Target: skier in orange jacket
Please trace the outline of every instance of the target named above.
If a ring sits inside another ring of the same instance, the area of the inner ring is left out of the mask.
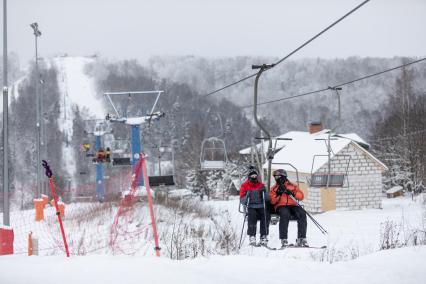
[[[308,246],[306,238],[307,222],[306,214],[293,199],[300,201],[304,199],[304,195],[297,185],[291,183],[287,178],[287,172],[281,168],[273,172],[273,175],[276,182],[270,189],[270,197],[271,203],[274,207],[275,211],[280,215],[279,230],[279,235],[281,242],[281,246],[284,247],[288,245],[288,226],[291,216],[293,216],[297,219],[298,229],[298,236],[296,240],[296,246]]]

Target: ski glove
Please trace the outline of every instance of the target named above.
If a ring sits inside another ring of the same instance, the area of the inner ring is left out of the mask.
[[[276,191],[276,195],[279,196],[280,196],[287,190],[284,185],[279,185]]]
[[[285,194],[294,196],[294,192],[291,191],[287,189],[285,189],[284,192]]]

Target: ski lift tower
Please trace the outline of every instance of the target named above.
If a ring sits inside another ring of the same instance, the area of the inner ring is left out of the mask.
[[[88,134],[91,134],[95,136],[95,157],[102,147],[102,137],[107,134],[111,134],[113,132],[109,128],[108,124],[102,119],[93,119],[85,121],[92,127],[88,126],[93,130],[89,131],[84,131]],[[96,199],[100,202],[104,202],[104,181],[103,183],[104,178],[103,173],[103,162],[98,161],[96,164]]]
[[[156,120],[162,117],[164,113],[158,111],[154,111],[160,96],[165,91],[154,90],[156,91],[141,91],[119,92],[110,92],[104,93],[112,107],[114,114],[108,114],[106,118],[108,120],[115,123],[123,123],[131,127],[131,149],[132,151],[131,162],[133,169],[140,158],[140,154],[142,149],[141,145],[140,126],[145,123],[151,123],[152,120]],[[144,185],[143,176],[140,179],[140,186]]]

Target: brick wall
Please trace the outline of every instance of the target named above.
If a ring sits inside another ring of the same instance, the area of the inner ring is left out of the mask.
[[[331,173],[345,173],[348,167],[348,176],[344,183],[344,187],[336,187],[336,209],[348,209],[381,208],[382,180],[381,167],[366,154],[351,143],[331,159]],[[306,209],[312,212],[321,212],[321,188],[309,187],[309,196],[305,203]],[[328,165],[326,162],[316,173],[328,173]]]

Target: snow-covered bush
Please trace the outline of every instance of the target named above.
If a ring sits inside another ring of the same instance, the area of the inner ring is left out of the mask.
[[[401,229],[401,225],[396,224],[395,222],[391,220],[387,220],[387,221],[381,224],[380,239],[380,249],[383,250],[392,249],[403,246],[403,244],[401,240],[400,239]]]

